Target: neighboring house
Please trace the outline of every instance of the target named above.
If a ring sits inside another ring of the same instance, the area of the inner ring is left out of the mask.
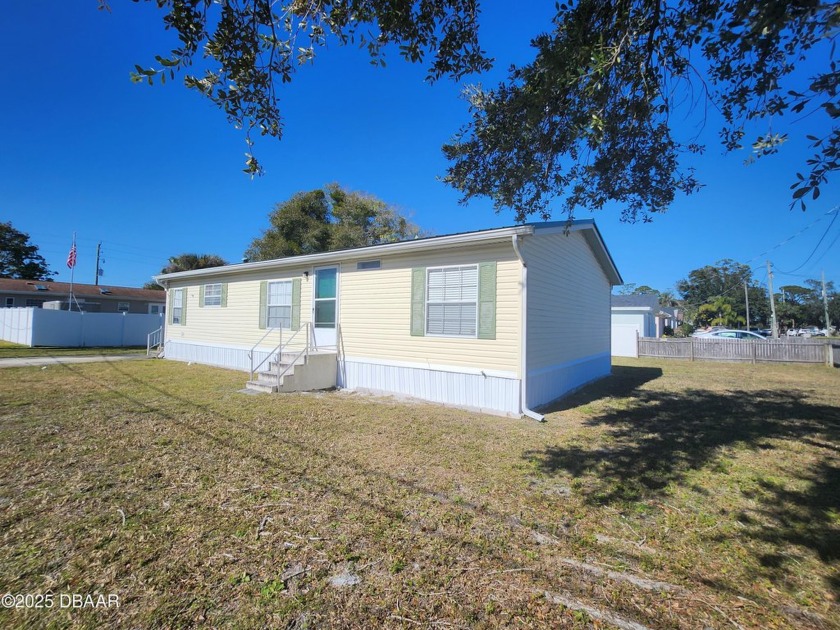
[[[166,295],[163,291],[124,287],[94,285],[74,283],[72,287],[74,298],[72,310],[78,310],[77,306],[84,312],[149,314],[158,314],[164,312]],[[0,307],[39,307],[68,309],[71,283],[12,279],[0,279]]]
[[[281,391],[332,386],[395,394],[501,414],[542,417],[530,411],[610,372],[610,292],[622,279],[593,221],[584,219],[567,226],[565,222],[533,224],[162,275],[155,279],[167,288],[168,300],[165,357],[244,370],[272,355],[283,342],[279,360],[269,359],[253,385]],[[328,383],[307,371],[306,361],[327,366]],[[295,387],[273,375],[290,365]]]
[[[660,308],[658,296],[647,294],[638,295],[613,295],[611,300],[612,356],[637,356],[636,337],[657,338],[661,337],[666,326],[674,328],[679,325],[678,319],[681,313],[679,308]]]

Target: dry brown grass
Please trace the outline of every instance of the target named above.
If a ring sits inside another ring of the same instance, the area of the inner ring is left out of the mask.
[[[0,626],[124,627],[567,627],[635,623],[653,627],[839,627],[836,600],[840,546],[840,379],[837,371],[817,366],[750,366],[628,361],[617,366],[613,377],[584,390],[550,412],[545,425],[423,405],[406,405],[344,393],[248,397],[238,392],[245,379],[238,373],[159,360],[6,370],[0,376],[0,592],[119,594],[119,608],[71,610],[0,610]]]

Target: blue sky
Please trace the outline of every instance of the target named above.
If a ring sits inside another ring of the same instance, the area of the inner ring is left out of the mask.
[[[11,0],[0,23],[0,53],[6,62],[0,101],[0,217],[29,234],[61,281],[71,279],[65,263],[73,232],[77,232],[78,260],[75,281],[93,283],[96,244],[102,241],[104,284],[139,286],[160,270],[170,256],[188,252],[216,254],[237,263],[250,242],[267,227],[267,216],[276,202],[335,181],[350,189],[368,192],[398,206],[423,228],[439,235],[513,224],[513,212],[496,214],[486,199],[458,206],[458,193],[436,180],[447,168],[440,148],[467,119],[467,105],[459,96],[461,87],[445,79],[432,85],[423,82],[424,68],[406,63],[390,53],[386,69],[373,68],[361,51],[334,46],[320,53],[314,65],[304,67],[280,94],[286,130],[281,141],[260,138],[255,149],[267,174],[253,180],[241,172],[246,148],[242,134],[229,126],[221,113],[177,81],[152,87],[132,84],[128,77],[135,64],[152,65],[155,54],[167,53],[174,37],[162,30],[160,11],[151,4],[111,0],[112,13],[97,11],[96,0],[57,3],[44,0]],[[822,270],[840,286],[840,222],[827,215],[840,201],[840,187],[835,180],[805,212],[789,209],[791,179],[810,152],[796,139],[778,155],[745,167],[747,152],[723,155],[712,116],[700,136],[709,149],[692,163],[705,187],[695,195],[678,198],[670,211],[648,224],[622,225],[615,210],[577,216],[594,217],[626,282],[668,290],[691,270],[727,257],[758,267],[755,278],[765,280],[765,259],[774,261],[776,285],[801,283],[805,277],[818,278]],[[532,57],[527,41],[549,27],[554,1],[523,3],[512,20],[508,2],[484,2],[481,37],[484,48],[497,60],[495,72],[474,80],[492,86],[511,63],[525,63]],[[822,120],[807,118],[790,131],[798,136],[821,131]],[[680,122],[686,135],[695,133],[696,114]],[[798,269],[824,237],[810,261]]]

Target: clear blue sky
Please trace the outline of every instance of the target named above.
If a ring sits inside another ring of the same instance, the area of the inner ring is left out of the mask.
[[[96,243],[103,242],[103,284],[139,286],[160,270],[170,256],[188,252],[216,254],[237,263],[252,239],[261,234],[274,203],[334,181],[350,189],[368,192],[396,205],[424,229],[440,234],[511,225],[513,213],[495,214],[486,199],[458,206],[458,193],[436,180],[447,168],[439,147],[467,120],[467,106],[459,97],[460,87],[445,79],[433,85],[423,83],[424,70],[389,54],[387,69],[374,69],[361,51],[336,46],[321,52],[314,65],[303,68],[280,95],[286,130],[282,141],[260,139],[255,150],[268,173],[253,180],[241,172],[246,148],[241,133],[229,126],[221,113],[177,81],[152,87],[132,84],[128,77],[135,64],[152,65],[155,54],[165,54],[173,45],[173,35],[162,30],[161,13],[153,4],[111,0],[112,13],[97,11],[97,1],[13,0],[6,4],[0,28],[0,55],[4,61],[4,79],[0,94],[0,217],[29,234],[61,281],[71,278],[65,262],[74,230],[78,237],[77,282],[94,282]],[[743,166],[747,153],[724,155],[716,137],[716,121],[711,117],[701,136],[709,150],[693,163],[705,188],[697,194],[679,198],[668,213],[647,224],[621,225],[617,212],[581,213],[578,218],[594,217],[626,282],[668,290],[691,270],[727,257],[761,267],[769,256],[776,266],[775,284],[796,284],[823,271],[840,286],[840,220],[836,221],[809,263],[789,276],[812,252],[831,222],[826,213],[840,203],[840,186],[835,180],[805,212],[789,209],[790,183],[809,151],[796,139],[780,155]],[[530,60],[529,39],[549,27],[554,1],[520,3],[512,20],[508,2],[484,2],[482,24],[482,46],[497,59],[496,72],[479,80],[493,85],[510,64]],[[799,136],[821,130],[807,118],[791,131]],[[686,117],[684,133],[691,134],[697,115]],[[759,268],[755,277],[763,281],[767,275]],[[786,245],[771,249],[797,233]]]

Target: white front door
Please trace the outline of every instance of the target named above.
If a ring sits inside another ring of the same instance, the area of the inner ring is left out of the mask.
[[[314,269],[315,281],[313,295],[313,320],[314,342],[316,347],[336,347],[336,329],[338,309],[338,267],[323,267]]]

